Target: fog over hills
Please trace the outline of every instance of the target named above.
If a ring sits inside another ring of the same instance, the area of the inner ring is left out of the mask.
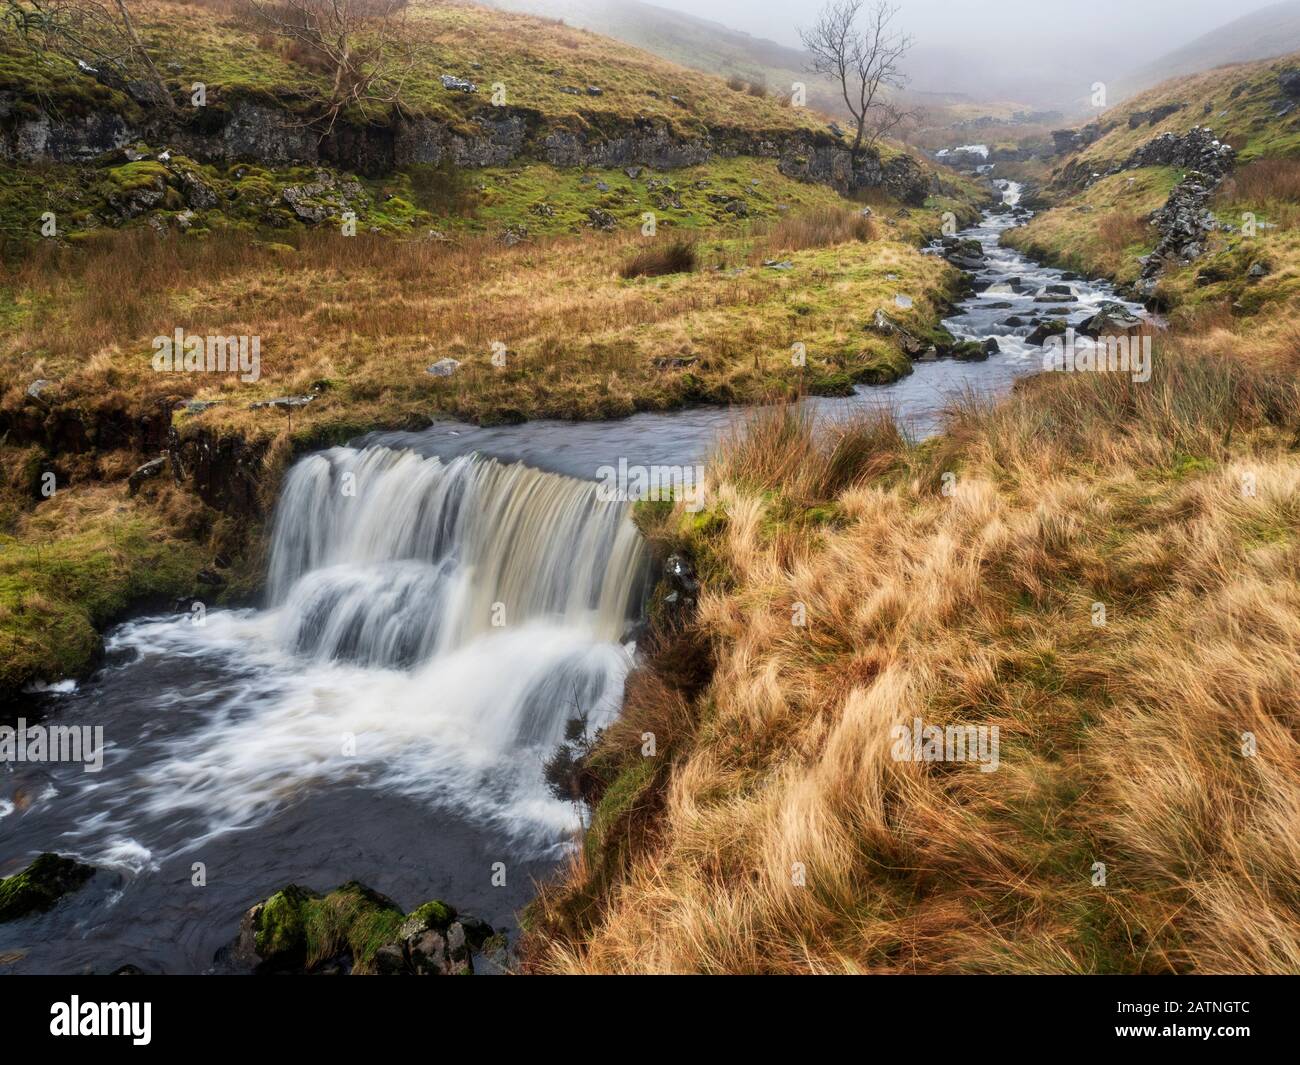
[[[1103,81],[1112,87],[1111,97],[1144,88],[1168,75],[1300,49],[1300,1],[1268,6],[1264,0],[1243,0],[1230,11],[1218,0],[1165,0],[1140,4],[1119,0],[1008,0],[996,9],[941,0],[901,0],[896,22],[916,39],[906,64],[912,92],[987,101],[1014,101],[1072,112],[1085,110],[1093,83]],[[765,0],[667,0],[655,5],[630,0],[484,0],[497,7],[552,17],[643,47],[682,64],[725,75],[764,74],[774,88],[803,70],[798,26],[814,20],[817,4],[797,6]],[[1226,27],[1222,24],[1238,11],[1244,14]]]
[[[1289,0],[1247,14],[1213,30],[1147,64],[1138,67],[1118,81],[1117,87],[1124,96],[1146,89],[1168,78],[1202,71],[1226,64],[1276,57],[1300,50],[1300,0]]]

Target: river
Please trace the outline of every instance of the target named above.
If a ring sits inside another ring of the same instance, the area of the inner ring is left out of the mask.
[[[101,773],[71,764],[13,764],[0,769],[0,876],[14,872],[47,849],[76,857],[100,869],[86,886],[43,915],[0,925],[0,972],[108,972],[128,962],[148,972],[213,972],[215,952],[234,937],[243,910],[291,881],[324,890],[357,878],[409,908],[436,897],[505,928],[564,854],[582,815],[545,788],[541,767],[577,711],[595,728],[618,712],[650,571],[626,504],[602,500],[593,482],[604,465],[691,465],[704,461],[719,433],[736,424],[733,411],[697,409],[594,423],[542,422],[490,429],[445,422],[414,433],[383,433],[300,460],[288,473],[274,520],[265,604],[260,608],[138,618],[106,634],[107,664],[89,680],[46,695],[27,722],[102,727],[107,749]],[[1063,276],[997,244],[1013,213],[990,211],[961,237],[978,239],[987,258],[977,277],[992,287],[964,301],[945,323],[958,339],[996,339],[1001,350],[984,362],[921,361],[907,378],[843,398],[809,400],[816,417],[838,419],[876,405],[889,405],[918,437],[937,430],[945,402],[960,392],[1002,393],[1042,360],[1005,318],[1035,314],[1034,294]],[[1104,283],[1072,282],[1069,322],[1079,322],[1115,293]],[[1020,188],[1003,182],[1005,203],[1015,206]]]

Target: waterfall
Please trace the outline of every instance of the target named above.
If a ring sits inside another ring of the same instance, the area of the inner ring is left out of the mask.
[[[290,470],[273,520],[266,606],[263,610],[211,611],[201,627],[171,618],[138,624],[125,637],[139,653],[190,657],[198,670],[219,664],[234,681],[205,713],[204,724],[169,741],[117,804],[147,816],[174,819],[191,810],[211,835],[250,826],[324,785],[373,787],[464,810],[481,822],[549,849],[577,824],[575,810],[549,793],[542,770],[573,717],[584,717],[593,731],[617,715],[632,657],[626,634],[641,612],[649,573],[647,554],[625,503],[599,500],[596,484],[473,455],[444,461],[403,450],[337,448],[303,458]]]
[[[646,572],[641,540],[622,505],[598,501],[596,484],[470,455],[447,462],[380,447],[362,451],[340,448],[304,459],[291,470],[275,520],[269,578],[270,602],[285,618],[284,637],[296,652],[378,666],[408,666],[462,647],[492,630],[544,619],[587,630],[602,640],[616,640],[637,612]]]

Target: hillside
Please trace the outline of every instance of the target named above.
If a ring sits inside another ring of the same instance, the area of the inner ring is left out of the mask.
[[[1113,81],[1111,87],[1119,96],[1128,97],[1172,78],[1210,71],[1218,67],[1283,56],[1300,50],[1300,2],[1289,0],[1241,16]]]
[[[801,50],[738,31],[714,21],[635,0],[490,0],[491,7],[558,19],[621,41],[693,69],[710,72],[722,77],[737,76],[779,94],[788,93],[791,81],[811,81],[806,71],[807,61]],[[822,91],[829,103],[835,99],[828,89]]]
[[[1075,134],[1084,147],[1060,157],[1040,197],[1050,208],[1003,238],[1011,246],[1093,276],[1106,276],[1166,307],[1175,323],[1198,323],[1201,336],[1226,335],[1264,361],[1290,365],[1294,356],[1291,322],[1300,292],[1300,246],[1296,228],[1300,213],[1300,55],[1175,78],[1110,110]]]
[[[621,43],[577,28],[449,0],[413,3],[403,13],[403,34],[412,60],[403,80],[402,106],[413,116],[464,122],[485,109],[494,82],[506,85],[505,102],[548,119],[568,120],[574,129],[599,126],[604,119],[638,116],[661,121],[676,132],[697,133],[714,126],[750,131],[816,128],[816,116],[742,93],[716,93],[717,80]],[[242,99],[301,110],[328,93],[326,73],[290,59],[290,52],[234,0],[198,0],[194,3],[142,0],[135,7],[137,28],[147,48],[163,58],[162,78],[179,99],[189,96],[192,81],[202,80],[208,88],[209,106],[217,111]],[[138,114],[140,103],[127,93],[105,87],[70,61],[28,64],[8,45],[0,72],[0,89],[44,96],[50,103],[73,113],[107,105],[122,115]],[[444,87],[444,74],[475,84],[473,91]]]

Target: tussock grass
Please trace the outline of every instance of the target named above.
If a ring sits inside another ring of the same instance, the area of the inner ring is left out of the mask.
[[[769,227],[763,239],[756,248],[753,258],[757,261],[779,253],[825,247],[837,244],[857,241],[864,242],[877,239],[878,230],[871,218],[863,215],[861,211],[845,207],[826,207],[783,218]]]
[[[1272,201],[1300,205],[1300,158],[1268,157],[1253,160],[1236,170],[1225,182],[1221,192],[1221,197],[1237,202],[1249,202],[1264,203]]]
[[[877,418],[820,439],[805,418],[770,410],[724,447],[712,469],[708,511],[665,515],[657,536],[694,555],[707,583],[686,638],[711,650],[711,679],[674,692],[672,656],[658,657],[630,683],[631,723],[608,736],[592,761],[613,788],[595,810],[602,829],[533,910],[528,962],[536,972],[581,972],[1295,972],[1300,965],[1300,744],[1295,740],[1300,689],[1300,463],[1293,449],[1300,418],[1295,380],[1175,344],[1161,347],[1146,386],[1109,374],[1042,375],[997,405],[970,399],[955,404],[945,436],[913,447]],[[891,728],[919,717],[927,724],[999,726],[1000,768],[986,773],[973,763],[895,761]],[[659,759],[641,758],[637,728],[658,726],[670,736]],[[1093,603],[1106,604],[1106,625],[1093,624]]]
[[[692,272],[696,267],[697,257],[694,241],[684,238],[677,238],[664,243],[649,246],[638,252],[619,269],[620,276],[626,279],[637,277],[650,277]]]

